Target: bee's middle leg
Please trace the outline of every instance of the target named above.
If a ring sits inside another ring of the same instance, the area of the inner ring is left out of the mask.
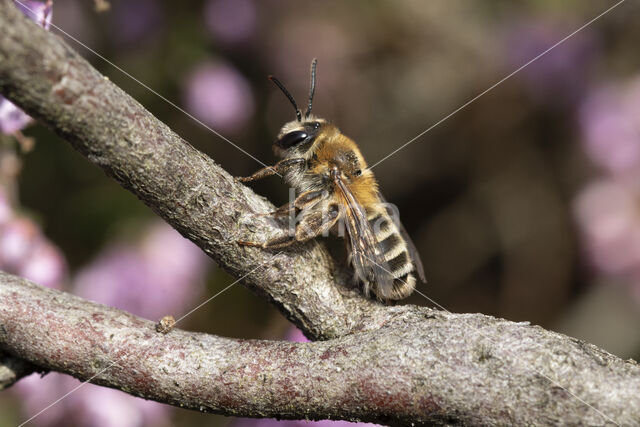
[[[339,207],[336,205],[329,205],[326,210],[309,211],[309,213],[303,216],[299,223],[296,226],[294,233],[274,238],[264,242],[237,241],[238,244],[244,246],[259,247],[265,249],[278,249],[287,247],[295,243],[303,243],[325,232],[328,232],[339,219]]]

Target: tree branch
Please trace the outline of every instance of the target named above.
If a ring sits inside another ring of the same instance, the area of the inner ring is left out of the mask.
[[[623,426],[640,420],[640,367],[634,362],[625,362],[590,345],[535,327],[479,315],[430,313],[416,308],[376,330],[358,333],[327,341],[304,343],[230,339],[173,329],[168,335],[156,333],[152,322],[58,291],[40,287],[17,277],[0,273],[0,347],[37,365],[150,399],[194,409],[234,416],[359,420],[400,425],[445,423],[523,425],[555,423],[598,425],[608,421],[598,410]],[[570,389],[595,408],[589,407],[557,385]]]
[[[122,312],[39,287],[8,275],[0,274],[0,349],[46,369],[52,369],[158,401],[229,415],[358,419],[390,423],[547,424],[604,424],[609,417],[619,424],[631,424],[640,418],[640,367],[633,361],[626,362],[590,345],[543,329],[480,315],[450,314],[412,306],[388,307],[367,300],[344,285],[346,274],[337,267],[322,244],[313,241],[300,250],[276,254],[236,245],[235,240],[264,240],[274,233],[273,223],[252,213],[272,211],[272,205],[235,180],[209,158],[197,151],[104,77],[62,41],[21,16],[9,0],[0,0],[0,92],[69,141],[76,149],[139,198],[184,235],[196,243],[232,275],[243,278],[247,286],[270,301],[310,337],[330,341],[302,344],[228,339],[176,330],[167,335],[156,334],[151,323]]]
[[[254,215],[274,210],[273,205],[237,181],[211,159],[195,149],[95,69],[58,37],[39,28],[13,7],[11,0],[0,0],[0,26],[3,32],[0,42],[0,92],[69,142],[77,150],[134,194],[182,234],[197,244],[231,275],[244,278],[243,283],[272,302],[310,337],[324,339],[340,336],[353,331],[376,327],[388,318],[384,307],[364,299],[346,287],[342,288],[335,283],[348,283],[344,272],[337,268],[324,246],[316,242],[304,245],[303,249],[280,253],[238,246],[236,240],[262,241],[278,232],[270,219]]]
[[[9,387],[20,379],[37,371],[41,370],[31,363],[23,359],[17,358],[14,356],[0,352],[0,391]]]

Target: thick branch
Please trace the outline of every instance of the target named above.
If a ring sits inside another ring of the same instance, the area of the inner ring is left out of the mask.
[[[336,286],[341,276],[323,245],[315,242],[281,254],[236,245],[236,239],[261,241],[277,232],[272,222],[253,213],[273,211],[272,205],[233,178],[211,159],[195,149],[95,69],[58,37],[41,29],[18,12],[10,0],[0,0],[0,92],[72,144],[72,146],[138,197],[159,215],[216,260],[218,264],[235,277],[245,277],[244,284],[276,304],[284,314],[313,338],[331,338],[385,322],[387,315],[382,307]],[[225,142],[220,142],[221,149],[228,150]]]
[[[620,360],[588,344],[526,324],[518,324],[481,315],[449,314],[413,309],[375,331],[362,332],[327,341],[304,343],[227,339],[204,334],[175,330],[166,335],[156,333],[152,322],[68,294],[38,286],[0,272],[0,348],[45,367],[151,399],[195,409],[230,415],[259,417],[356,419],[401,425],[438,423],[491,424],[509,425],[572,424],[601,425],[609,421],[598,410],[622,425],[630,425],[640,420],[640,365]],[[580,396],[596,409],[583,404],[558,385]]]

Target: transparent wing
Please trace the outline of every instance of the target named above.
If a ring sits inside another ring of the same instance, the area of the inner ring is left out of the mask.
[[[373,231],[370,225],[365,211],[356,200],[352,193],[339,176],[338,172],[334,171],[332,177],[336,185],[336,189],[342,200],[342,205],[344,209],[346,226],[350,241],[352,261],[357,278],[365,284],[365,289],[368,294],[369,284],[375,284],[380,288],[392,289],[394,278],[384,257],[382,251],[377,242]]]
[[[401,235],[406,242],[410,257],[412,261],[420,279],[422,283],[426,283],[426,279],[422,262],[419,254],[416,247],[402,223],[400,221],[397,225],[399,229]],[[379,199],[387,205],[386,208],[391,218],[395,218],[394,217],[393,213],[388,205],[388,203],[382,194],[378,192]]]

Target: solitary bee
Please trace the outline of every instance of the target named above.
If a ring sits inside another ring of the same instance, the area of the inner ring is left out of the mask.
[[[282,175],[287,183],[296,190],[296,200],[279,208],[270,214],[276,216],[298,214],[299,221],[290,233],[261,243],[257,242],[238,241],[241,245],[265,248],[283,248],[297,242],[304,242],[328,232],[337,233],[342,225],[347,226],[349,261],[354,270],[354,279],[362,284],[364,293],[368,296],[371,290],[382,301],[404,299],[413,292],[416,283],[415,272],[425,282],[423,267],[415,246],[399,221],[395,223],[392,213],[380,192],[375,177],[369,169],[356,143],[338,130],[336,126],[323,119],[310,114],[315,90],[317,60],[313,59],[311,66],[311,80],[308,105],[303,117],[294,98],[281,82],[273,76],[269,77],[286,96],[295,109],[297,119],[282,126],[273,149],[282,159],[274,165],[263,168],[248,177],[238,179],[244,183],[276,174]]]

